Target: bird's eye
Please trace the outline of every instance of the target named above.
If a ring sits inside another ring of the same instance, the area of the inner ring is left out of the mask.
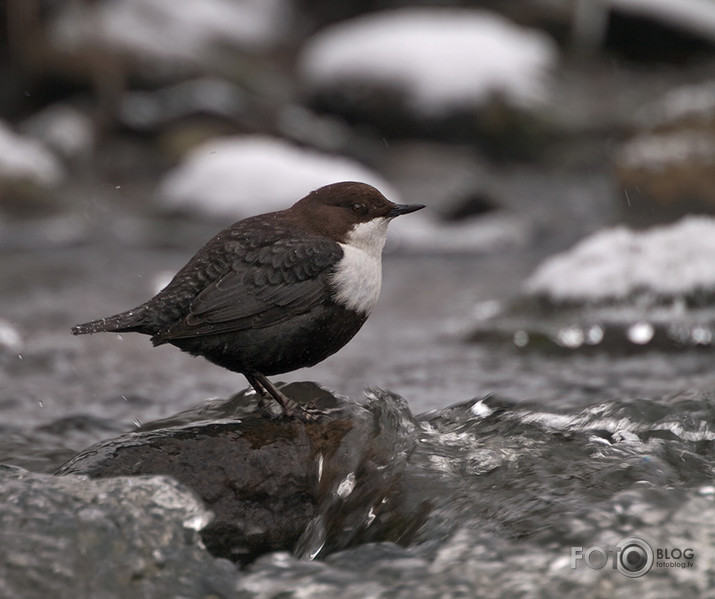
[[[368,208],[366,204],[360,202],[356,202],[352,204],[351,203],[351,208],[352,212],[358,215],[363,215],[367,214],[368,210]]]

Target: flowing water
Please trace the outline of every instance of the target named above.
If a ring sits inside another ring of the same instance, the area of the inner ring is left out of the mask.
[[[393,393],[407,401],[394,425],[395,448],[409,435],[413,447],[402,473],[405,504],[424,507],[407,544],[371,542],[320,554],[320,537],[307,532],[298,550],[268,553],[241,571],[203,550],[194,534],[208,517],[191,494],[160,478],[139,482],[130,490],[117,483],[57,478],[49,474],[80,449],[155,419],[167,417],[212,397],[228,397],[246,385],[242,378],[168,347],[154,348],[140,335],[70,336],[70,325],[128,308],[151,297],[163,276],[176,270],[214,229],[213,225],[108,216],[106,228],[93,220],[54,222],[55,241],[27,222],[6,238],[0,260],[0,378],[0,463],[5,463],[0,490],[6,506],[2,544],[6,565],[0,595],[10,597],[27,581],[24,597],[39,597],[53,589],[60,597],[177,597],[179,584],[187,597],[475,597],[715,597],[715,484],[713,480],[715,383],[710,347],[547,348],[511,344],[499,331],[474,336],[475,327],[517,297],[523,281],[545,252],[529,247],[482,254],[388,254],[381,302],[362,331],[344,350],[312,369],[274,378],[289,381],[311,380],[359,400],[402,406]],[[88,556],[80,548],[108,529],[125,543],[121,562],[135,575],[107,580],[117,543]],[[632,537],[646,542],[654,555],[648,571],[634,578],[618,559]],[[146,495],[153,498],[163,532],[141,535],[152,523],[127,508]],[[523,312],[519,326],[525,329],[543,329],[540,313]],[[78,510],[76,519],[56,516]]]

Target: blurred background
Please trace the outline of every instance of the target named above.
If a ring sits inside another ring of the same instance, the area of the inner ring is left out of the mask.
[[[350,178],[374,183],[395,201],[426,203],[430,208],[392,225],[381,305],[352,345],[310,372],[286,375],[287,381],[310,377],[351,395],[374,383],[402,393],[417,412],[487,393],[583,405],[605,394],[621,395],[633,386],[665,393],[711,378],[703,354],[711,345],[713,275],[709,251],[715,230],[709,216],[715,205],[715,4],[707,0],[577,0],[306,2],[299,0],[209,0],[182,4],[170,0],[7,0],[0,5],[0,235],[0,366],[4,380],[1,400],[9,422],[46,423],[67,417],[101,418],[89,434],[73,424],[79,445],[104,434],[102,427],[125,429],[134,420],[165,415],[214,394],[225,397],[244,384],[241,378],[167,348],[152,349],[140,336],[71,338],[70,325],[130,308],[153,295],[205,240],[235,219],[287,206],[320,185]],[[663,350],[645,366],[623,357]],[[615,389],[607,374],[624,369]]]

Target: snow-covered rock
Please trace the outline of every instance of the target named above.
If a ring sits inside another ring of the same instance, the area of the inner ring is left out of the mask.
[[[524,284],[524,293],[512,302],[478,307],[475,313],[478,319],[469,338],[475,342],[503,343],[523,351],[587,351],[627,353],[646,351],[675,352],[703,348],[711,351],[715,343],[715,229],[714,218],[689,216],[674,224],[638,231],[619,226],[602,230],[584,239],[569,250],[546,259]]]
[[[178,2],[174,0],[115,0],[111,2],[66,2],[53,22],[50,31],[51,40],[66,52],[95,47],[99,47],[128,53],[142,59],[175,60],[192,63],[199,62],[220,45],[224,44],[245,49],[259,49],[271,44],[285,31],[289,18],[289,4],[287,0],[203,0],[199,2]]]
[[[528,294],[544,296],[555,302],[596,302],[626,300],[640,294],[663,299],[693,296],[702,292],[715,294],[715,218],[689,216],[672,225],[656,227],[643,231],[634,231],[622,226],[602,230],[581,241],[568,251],[548,258],[525,283]]]
[[[617,156],[618,165],[623,169],[639,169],[656,173],[660,173],[673,170],[676,166],[680,165],[692,175],[693,165],[703,162],[710,169],[715,168],[715,135],[701,131],[688,130],[672,132],[640,135],[622,146]]]
[[[549,71],[556,65],[557,53],[554,43],[544,34],[516,26],[500,16],[483,11],[469,10],[404,9],[370,14],[326,28],[308,41],[299,58],[299,72],[304,82],[313,90],[343,88],[352,85],[401,90],[401,97],[415,113],[430,116],[441,116],[453,110],[483,104],[498,94],[508,103],[520,107],[528,107],[543,101],[549,94]]]
[[[72,158],[87,154],[91,151],[94,141],[94,136],[92,120],[86,114],[70,105],[66,104],[54,104],[33,115],[23,122],[21,126],[22,131],[41,141],[65,158]]]
[[[699,83],[680,86],[670,90],[661,97],[646,105],[639,110],[635,117],[636,124],[642,128],[653,129],[671,129],[675,126],[683,126],[694,123],[698,126],[705,124],[715,125],[715,80],[707,80]]]
[[[677,87],[643,107],[635,116],[634,123],[637,130],[632,137],[621,145],[614,155],[614,164],[618,182],[628,196],[629,212],[643,214],[642,218],[657,218],[663,214],[671,218],[676,217],[693,210],[715,213],[715,82],[709,80],[701,83]],[[626,214],[630,219],[634,214]]]
[[[52,187],[60,183],[64,176],[64,169],[54,154],[42,143],[31,138],[17,134],[4,122],[0,119],[0,181],[21,182],[27,182],[42,187]]]
[[[259,136],[221,138],[204,143],[193,150],[180,165],[166,175],[159,187],[159,198],[170,208],[197,212],[211,217],[239,218],[288,207],[314,189],[334,182],[350,180],[365,182],[378,188],[391,200],[398,201],[397,194],[384,179],[366,167],[348,158],[326,154],[299,147],[279,139]]]

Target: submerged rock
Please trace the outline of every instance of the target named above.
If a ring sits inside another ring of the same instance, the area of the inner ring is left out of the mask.
[[[246,564],[265,552],[281,549],[292,550],[301,556],[314,557],[355,543],[376,540],[404,541],[419,521],[403,503],[400,491],[402,473],[415,443],[416,425],[403,399],[389,393],[369,392],[364,402],[356,404],[333,395],[311,383],[286,385],[284,392],[299,401],[312,403],[331,414],[317,422],[307,424],[294,420],[267,418],[253,395],[245,391],[226,401],[216,401],[86,449],[59,469],[58,474],[84,474],[94,478],[154,474],[170,475],[197,493],[215,517],[200,533],[207,548],[215,555]]]

